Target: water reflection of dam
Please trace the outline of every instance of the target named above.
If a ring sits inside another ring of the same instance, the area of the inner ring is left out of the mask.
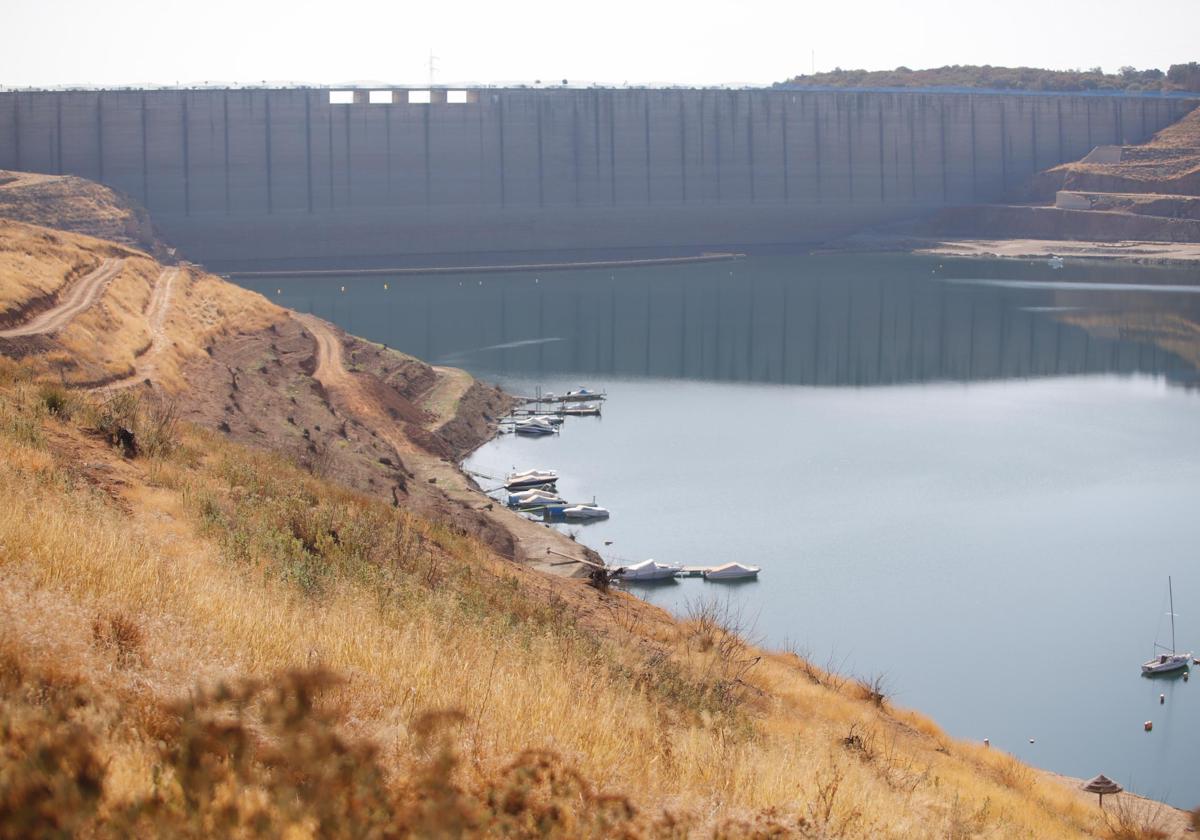
[[[434,362],[457,365],[476,371],[652,376],[815,385],[871,385],[920,381],[997,379],[1110,372],[1157,373],[1190,380],[1195,369],[1141,330],[1131,339],[1119,328],[1087,329],[1077,324],[1079,312],[1105,311],[1108,323],[1122,307],[1138,306],[1137,297],[1104,291],[1069,292],[950,282],[930,272],[938,265],[918,259],[876,258],[761,259],[697,266],[551,273],[544,276],[483,274],[390,281],[355,278],[343,281],[287,281],[279,302],[322,315],[357,333]],[[974,272],[1035,270],[1012,264],[1000,267],[971,266]]]

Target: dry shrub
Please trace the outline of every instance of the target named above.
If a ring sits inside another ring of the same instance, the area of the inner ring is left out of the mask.
[[[175,402],[154,392],[140,396],[133,389],[124,389],[111,394],[90,409],[89,425],[112,445],[118,448],[128,457],[135,457],[140,454],[161,457],[171,454],[179,445],[179,411]]]
[[[318,442],[310,440],[304,440],[297,447],[295,458],[297,466],[316,478],[324,478],[329,476],[337,460],[335,450],[324,442]]]
[[[0,838],[73,837],[91,820],[102,798],[105,769],[97,754],[97,737],[86,726],[73,720],[77,709],[89,702],[86,694],[57,680],[26,679],[19,666],[6,658],[0,690]]]
[[[94,619],[92,625],[93,642],[96,646],[114,653],[117,664],[121,667],[128,667],[143,664],[144,633],[135,621],[122,613],[115,613],[108,616],[99,616]]]
[[[555,752],[528,750],[493,775],[468,786],[462,780],[453,731],[465,718],[457,711],[427,713],[415,720],[416,746],[401,778],[387,779],[375,744],[345,737],[339,730],[340,719],[321,699],[341,682],[327,671],[286,672],[267,684],[252,680],[195,691],[189,700],[167,707],[178,723],[160,737],[155,788],[131,800],[99,807],[104,797],[106,768],[97,758],[103,726],[95,716],[76,713],[95,699],[79,690],[59,690],[46,696],[25,682],[5,680],[0,711],[0,838],[88,835],[279,837],[303,825],[309,835],[332,838],[492,836],[560,838],[678,837],[682,823],[665,816],[655,823],[644,821],[626,798],[600,793]]]
[[[859,696],[881,710],[886,708],[891,691],[888,686],[888,680],[886,674],[881,673],[869,677],[856,679],[855,683]]]
[[[30,381],[33,374],[29,366],[6,356],[0,355],[0,386],[7,386],[18,383]]]
[[[78,402],[72,393],[62,386],[54,383],[42,383],[38,390],[39,397],[49,414],[68,421],[78,407]]]
[[[1120,794],[1110,797],[1111,805],[1104,808],[1102,814],[1108,837],[1112,840],[1164,840],[1171,835],[1167,825],[1167,809],[1152,801]]]
[[[137,454],[136,431],[139,402],[137,395],[131,389],[114,392],[91,409],[90,426],[112,445],[121,449],[126,456],[131,457]]]
[[[141,399],[136,421],[136,436],[139,449],[147,455],[164,458],[175,450],[179,442],[178,426],[179,422],[179,410],[174,400],[153,393]]]

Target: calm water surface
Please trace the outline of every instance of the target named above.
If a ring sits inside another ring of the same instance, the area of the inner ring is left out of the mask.
[[[850,675],[883,675],[897,702],[926,712],[955,737],[982,739],[1040,766],[1082,778],[1103,772],[1130,788],[1187,808],[1200,802],[1200,683],[1138,676],[1157,633],[1166,634],[1166,579],[1173,575],[1180,648],[1200,650],[1200,278],[1194,271],[1071,264],[1056,272],[1043,263],[932,260],[908,257],[841,256],[820,258],[754,258],[733,263],[643,269],[398,278],[326,278],[246,283],[283,304],[330,318],[347,329],[437,363],[458,365],[521,394],[586,385],[609,390],[602,419],[569,419],[560,437],[534,440],[503,436],[470,457],[467,467],[494,477],[515,466],[556,468],[564,495],[609,506],[611,520],[569,529],[613,561],[752,562],[765,568],[758,582],[725,586],[692,579],[636,591],[681,615],[705,598],[721,598],[765,644],[794,647]]]

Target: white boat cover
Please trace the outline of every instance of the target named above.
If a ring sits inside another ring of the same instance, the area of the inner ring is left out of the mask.
[[[756,576],[760,572],[760,567],[750,566],[735,562],[731,562],[711,569],[704,573],[704,578],[717,580],[724,579],[731,579]]]
[[[653,580],[670,578],[683,569],[680,564],[669,564],[659,563],[651,559],[622,568],[621,577],[626,580]]]
[[[610,515],[608,510],[600,506],[587,504],[581,504],[568,507],[563,510],[563,517],[571,519],[583,519],[606,518]]]
[[[557,472],[554,470],[545,470],[533,468],[533,469],[510,473],[507,478],[511,481],[516,480],[536,478],[542,480],[557,479]]]
[[[514,431],[519,434],[547,435],[556,433],[554,428],[548,424],[543,423],[525,422],[514,424]]]
[[[515,505],[525,505],[527,506],[545,504],[567,504],[566,500],[556,494],[543,490],[528,490],[509,495],[509,503]]]
[[[539,485],[550,485],[556,483],[558,477],[556,472],[552,470],[543,471],[535,470],[530,470],[520,473],[509,474],[504,482],[508,488],[524,487]]]

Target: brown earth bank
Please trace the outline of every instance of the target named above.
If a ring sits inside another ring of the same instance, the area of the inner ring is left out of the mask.
[[[147,211],[132,199],[109,188],[86,179],[67,175],[52,175],[0,170],[0,217],[87,235],[137,248],[162,261],[171,258],[174,252],[155,228]]]
[[[455,459],[489,436],[510,398],[453,369],[437,368],[288,311],[192,266],[166,267],[132,248],[119,251],[120,270],[82,301],[69,295],[76,266],[98,267],[98,240],[0,220],[0,291],[18,312],[35,295],[55,295],[35,333],[1,341],[0,406],[0,830],[18,836],[90,836],[931,837],[1170,837],[1139,812],[1116,817],[1000,751],[951,739],[923,716],[893,707],[881,680],[858,679],[749,642],[747,621],[712,600],[678,620],[634,597],[575,579],[588,567],[548,556],[591,559],[582,546],[491,503],[460,470]]]
[[[1200,243],[1200,107],[1138,146],[1098,147],[1082,159],[1045,170],[1011,192],[1008,204],[976,205],[943,210],[927,218],[891,225],[863,235],[854,236],[836,246],[845,251],[876,236],[890,238],[997,240],[1049,240],[1100,243],[1135,242]]]
[[[816,253],[908,253],[981,258],[1042,259],[1058,256],[1081,259],[1125,262],[1154,265],[1200,266],[1200,243],[1181,243],[1127,240],[1104,242],[1039,238],[929,237],[895,234],[864,234],[831,243]]]
[[[1167,218],[1123,212],[1006,205],[979,205],[940,212],[929,221],[908,227],[909,234],[928,238],[941,237],[959,238],[963,237],[1064,240],[1090,242],[1143,241],[1178,243],[1200,243],[1200,220]]]
[[[1088,159],[1064,164],[1045,171],[1035,178],[1030,191],[1032,198],[1053,202],[1057,190],[1114,193],[1149,193],[1200,196],[1200,107],[1176,123],[1161,130],[1143,145],[1118,147],[1114,152],[1119,159],[1109,162]]]

